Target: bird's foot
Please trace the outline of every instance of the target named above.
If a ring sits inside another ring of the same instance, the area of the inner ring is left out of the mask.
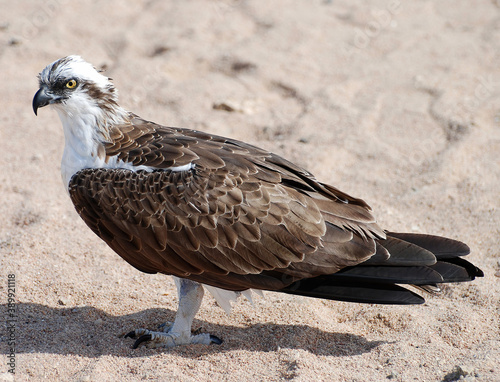
[[[132,346],[133,350],[143,343],[149,348],[168,347],[172,347],[180,345],[195,344],[222,344],[223,341],[218,337],[207,333],[201,333],[201,328],[191,332],[174,332],[171,330],[173,325],[169,323],[166,323],[159,326],[160,331],[152,331],[145,329],[136,329],[126,334],[125,338],[129,337],[136,340]]]
[[[206,333],[201,333],[200,329],[193,331],[191,330],[193,319],[201,304],[203,296],[203,286],[196,282],[185,279],[174,278],[178,289],[179,297],[179,308],[176,314],[174,323],[167,323],[160,325],[157,331],[152,331],[145,329],[135,329],[124,336],[129,337],[136,340],[132,347],[135,349],[143,343],[149,348],[166,347],[172,347],[180,345],[195,344],[221,344],[222,340],[216,336]]]

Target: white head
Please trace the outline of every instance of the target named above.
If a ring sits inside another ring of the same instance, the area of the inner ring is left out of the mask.
[[[33,109],[36,115],[38,108],[48,105],[52,105],[58,113],[64,125],[77,123],[81,121],[90,125],[106,136],[109,124],[120,123],[126,119],[127,114],[117,103],[117,93],[109,78],[101,74],[91,65],[78,56],[73,55],[62,58],[48,65],[39,75],[39,84],[40,88],[33,99]]]
[[[73,174],[83,168],[89,168],[101,167],[105,165],[105,143],[111,141],[110,133],[112,125],[126,123],[129,119],[129,114],[117,104],[117,93],[109,78],[102,75],[91,65],[78,56],[68,56],[49,64],[39,75],[39,89],[33,100],[33,109],[36,115],[39,108],[48,105],[54,107],[58,113],[62,122],[65,138],[65,145],[61,167],[62,175],[66,185]]]

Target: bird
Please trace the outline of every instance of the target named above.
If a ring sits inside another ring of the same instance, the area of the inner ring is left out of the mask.
[[[461,241],[429,234],[391,232],[380,227],[367,203],[315,178],[310,172],[276,154],[241,141],[190,129],[164,126],[144,119],[120,106],[116,89],[111,79],[79,56],[71,55],[50,63],[38,75],[39,88],[32,101],[33,113],[48,105],[57,111],[63,126],[65,142],[61,165],[62,179],[77,212],[89,228],[120,256],[139,271],[173,276],[177,288],[179,305],[173,323],[161,324],[157,330],[140,328],[130,331],[125,337],[135,340],[132,346],[165,347],[194,344],[222,344],[220,336],[191,330],[206,288],[226,311],[230,310],[231,302],[242,294],[249,297],[250,291],[272,291],[316,298],[361,303],[407,305],[424,303],[421,292],[438,293],[440,284],[471,281],[484,275],[482,271],[463,257],[469,254],[470,248]]]

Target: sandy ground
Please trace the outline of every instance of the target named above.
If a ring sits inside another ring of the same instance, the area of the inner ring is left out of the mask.
[[[499,278],[500,102],[500,3],[493,1],[458,2],[450,1],[213,1],[1,1],[0,6],[0,89],[2,108],[0,115],[0,254],[2,309],[0,380],[13,380],[8,372],[8,274],[15,274],[17,309],[15,375],[18,381],[130,381],[143,380],[278,381],[403,381],[500,380]],[[486,276],[471,283],[451,286],[422,306],[398,307],[363,305],[308,299],[273,293],[255,299],[254,306],[244,299],[238,302],[228,317],[208,293],[194,324],[226,340],[221,346],[196,346],[155,350],[130,348],[132,341],[119,336],[136,327],[151,327],[173,318],[178,300],[171,277],[141,274],[119,258],[87,228],[74,211],[60,180],[60,159],[63,147],[62,129],[56,113],[45,107],[36,119],[30,107],[40,70],[47,64],[69,54],[79,54],[114,78],[123,106],[145,118],[164,124],[194,128],[251,142],[278,153],[306,167],[319,178],[371,203],[381,225],[392,230],[437,233],[466,241],[473,250],[469,258],[484,270]]]

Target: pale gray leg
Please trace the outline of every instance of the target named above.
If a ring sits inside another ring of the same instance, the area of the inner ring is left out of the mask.
[[[137,338],[132,348],[136,348],[143,342],[147,342],[147,347],[170,347],[187,344],[220,344],[223,342],[218,337],[205,333],[192,335],[191,328],[193,320],[201,305],[204,293],[203,285],[190,280],[174,277],[178,292],[179,300],[179,307],[173,324],[164,326],[162,331],[152,331],[145,329],[137,329],[127,334],[125,337]]]

